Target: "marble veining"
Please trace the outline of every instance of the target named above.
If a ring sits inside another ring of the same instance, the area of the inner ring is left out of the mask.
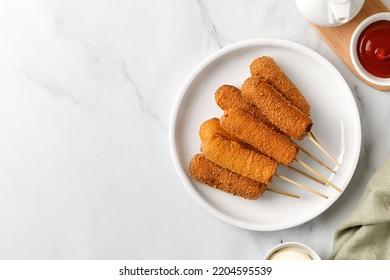
[[[203,22],[210,40],[214,41],[219,49],[223,48],[225,44],[224,45],[223,41],[211,19],[207,9],[205,5],[207,2],[200,0],[196,0],[198,6],[199,6],[202,18],[202,22]]]
[[[21,69],[21,74],[27,79],[31,82],[35,84],[44,89],[53,96],[56,97],[63,96],[67,98],[73,102],[74,104],[79,105],[79,103],[75,97],[74,97],[70,91],[65,89],[59,85],[58,81],[54,80],[55,79],[51,80],[48,78],[43,79],[34,75],[33,73],[22,70]]]
[[[388,126],[390,119],[390,94],[378,91],[364,84],[343,63],[300,14],[293,1],[277,0],[227,0],[111,1],[107,0],[81,1],[16,0],[0,2],[0,180],[0,259],[261,259],[272,246],[285,241],[303,242],[315,249],[324,260],[329,257],[336,228],[353,210],[371,176],[390,152],[390,136]],[[183,186],[176,173],[169,150],[169,120],[176,97],[184,81],[197,64],[212,53],[233,43],[254,38],[279,38],[293,41],[313,49],[331,62],[346,80],[357,103],[362,125],[362,146],[358,166],[347,190],[327,211],[305,224],[289,229],[271,232],[257,232],[237,228],[221,221],[198,205]],[[382,1],[390,8],[390,0]]]

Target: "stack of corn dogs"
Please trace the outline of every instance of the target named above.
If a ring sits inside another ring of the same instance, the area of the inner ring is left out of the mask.
[[[329,185],[341,192],[341,190],[331,182],[297,158],[299,151],[307,152],[293,141],[301,140],[310,134],[313,123],[310,116],[311,106],[296,86],[287,76],[272,57],[263,56],[254,60],[250,65],[251,76],[243,82],[241,90],[233,85],[222,85],[215,91],[215,100],[217,104],[224,112],[220,118],[212,118],[202,123],[199,130],[199,134],[201,141],[200,153],[195,155],[190,161],[189,174],[194,180],[231,194],[240,196],[246,199],[255,200],[262,196],[266,190],[298,198],[298,195],[270,188],[273,176],[277,176],[295,185],[322,197],[329,198],[324,194],[295,182],[276,172],[279,164],[289,167],[295,160],[316,176],[315,177],[298,170],[301,173],[320,183]],[[308,154],[333,172],[335,172],[309,153]]]

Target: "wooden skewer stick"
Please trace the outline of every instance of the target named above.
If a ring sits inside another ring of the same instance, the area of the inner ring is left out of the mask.
[[[299,163],[305,168],[317,176],[335,189],[340,192],[342,192],[342,190],[333,183],[320,174],[316,171],[303,162],[297,158],[294,159]]]
[[[300,196],[290,193],[279,190],[278,190],[271,188],[267,187],[267,189],[268,191],[284,195],[289,196],[294,198],[298,198],[299,200]]]
[[[301,147],[298,144],[299,149],[310,157],[318,163],[333,173],[336,174],[336,172],[334,170],[324,163],[322,161],[316,157],[311,153],[305,149]]]
[[[284,176],[277,173],[275,173],[275,176],[279,177],[279,178],[284,180],[294,185],[306,190],[322,197],[326,199],[329,197],[323,194],[322,193],[310,188],[305,186],[290,179]]]
[[[286,166],[286,167],[299,173],[314,181],[315,181],[320,184],[325,185],[326,185],[326,183],[320,180],[319,179],[312,176],[311,175],[304,172],[290,165],[291,166]]]
[[[340,163],[325,150],[320,144],[312,132],[311,131],[308,135],[309,140],[313,142],[323,153],[339,167],[340,167]]]
[[[318,139],[317,138],[312,131],[309,131],[309,135],[310,133],[311,135],[316,142],[319,143]]]

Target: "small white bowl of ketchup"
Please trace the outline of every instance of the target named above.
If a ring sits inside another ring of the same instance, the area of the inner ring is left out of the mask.
[[[390,86],[390,12],[384,12],[375,14],[362,21],[355,30],[352,36],[350,44],[350,52],[352,63],[359,74],[366,80],[376,85],[383,86]]]

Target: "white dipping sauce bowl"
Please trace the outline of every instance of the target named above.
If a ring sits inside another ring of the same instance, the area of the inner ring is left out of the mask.
[[[367,18],[358,25],[353,34],[351,38],[350,45],[350,55],[353,65],[360,76],[369,82],[376,85],[381,86],[390,86],[390,78],[383,78],[377,77],[366,71],[364,67],[362,66],[358,57],[357,50],[357,43],[360,35],[366,27],[375,22],[381,20],[390,20],[390,12],[385,12],[381,13],[377,13]]]
[[[269,251],[267,253],[264,257],[264,260],[271,260],[273,255],[278,254],[279,254],[285,250],[288,251],[294,252],[294,251],[298,252],[302,252],[303,254],[307,254],[307,256],[309,256],[311,260],[321,260],[320,256],[311,248],[304,244],[296,242],[287,242],[276,245],[275,247],[274,247]],[[280,260],[301,260],[298,258],[290,259],[285,257],[281,257]]]

